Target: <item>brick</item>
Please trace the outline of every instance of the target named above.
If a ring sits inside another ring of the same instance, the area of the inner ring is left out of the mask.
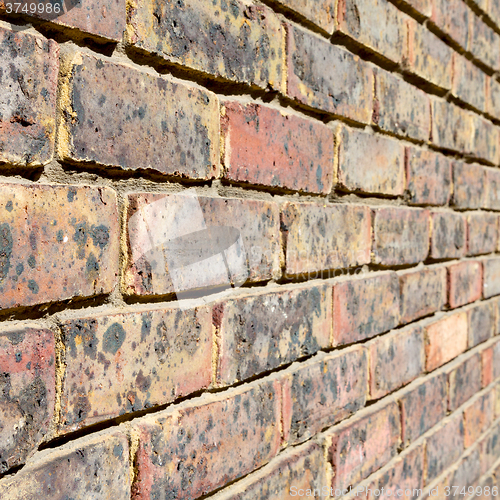
[[[484,278],[483,291],[484,298],[489,298],[494,296],[500,294],[500,258],[490,258],[482,261],[483,267],[483,274]]]
[[[214,323],[216,327],[219,346],[219,358],[217,370],[217,379],[220,384],[228,384],[247,379],[260,373],[275,369],[280,366],[329,347],[331,343],[332,317],[332,286],[319,286],[302,286],[298,288],[263,292],[240,298],[230,299],[215,305],[213,309]]]
[[[467,214],[467,243],[468,241],[467,255],[479,255],[493,252],[496,250],[498,238],[498,217],[493,214],[485,212],[478,212]]]
[[[40,166],[51,161],[53,156],[56,127],[56,105],[57,81],[59,66],[59,48],[56,42],[26,33],[13,31],[0,27],[0,82],[2,89],[2,102],[0,114],[0,164],[7,163],[17,166]]]
[[[497,420],[486,436],[479,442],[479,456],[477,461],[478,469],[480,463],[480,470],[483,475],[497,462],[500,455],[500,424]]]
[[[498,34],[481,20],[477,15],[471,15],[471,34],[469,42],[469,52],[471,52],[473,56],[488,66],[494,69],[498,69],[500,66],[500,38]]]
[[[452,94],[459,99],[481,111],[486,111],[486,83],[487,75],[474,64],[458,53],[453,53],[453,60]],[[462,5],[464,10],[468,8],[462,0],[458,0],[453,3]],[[449,5],[447,5],[447,12],[452,12]],[[463,25],[466,30],[467,25]]]
[[[152,53],[171,63],[178,64],[217,78],[264,88],[270,87],[276,90],[282,90],[283,84],[284,31],[279,19],[271,10],[264,6],[251,5],[239,0],[234,0],[229,9],[225,0],[216,0],[210,3],[200,0],[185,0],[180,3],[165,3],[158,0],[138,0],[128,13],[128,21],[126,41],[138,50]]]
[[[288,115],[277,109],[253,103],[244,104],[236,101],[223,103],[222,110],[221,127],[224,137],[224,177],[231,181],[282,188],[310,193],[328,194],[332,189],[334,162],[334,132],[322,123],[304,119],[294,115]]]
[[[494,344],[493,349],[493,376],[494,380],[495,380],[500,377],[500,341]]]
[[[481,352],[482,364],[482,386],[483,388],[489,385],[493,380],[493,369],[492,365],[493,361],[493,348],[489,347]]]
[[[451,161],[442,155],[429,150],[424,150],[411,147],[406,148],[406,175],[407,183],[406,188],[410,196],[409,204],[414,205],[444,205],[448,204],[451,194],[451,175],[452,177]]]
[[[1,370],[0,379],[1,401],[0,420],[0,473],[2,474],[12,467],[23,464],[29,456],[34,453],[49,432],[55,410],[55,345],[54,334],[49,330],[35,323],[3,328],[0,332],[0,364]]]
[[[431,215],[431,224],[432,230],[430,250],[430,257],[434,259],[456,258],[464,256],[467,249],[466,230],[466,219],[460,214],[452,212],[433,212]]]
[[[124,499],[130,497],[129,453],[127,436],[119,430],[96,433],[73,441],[55,449],[47,450],[14,475],[0,480],[0,497],[15,500],[24,500],[28,498],[49,498],[55,500],[65,500],[71,498],[91,498],[100,499],[117,498]]]
[[[280,391],[278,382],[262,382],[260,386],[247,387],[215,399],[191,404],[170,412],[163,412],[136,422],[132,430],[139,440],[139,446],[135,459],[137,475],[134,491],[135,499],[155,498],[195,498],[212,491],[262,466],[278,453],[280,441]]]
[[[472,142],[472,154],[474,157],[483,159],[496,166],[500,160],[499,154],[500,134],[500,129],[493,124],[488,120],[476,114],[472,114],[473,133]]]
[[[427,378],[420,382],[412,384],[399,398],[399,402],[401,410],[402,434],[402,440],[404,447],[408,446],[445,417],[447,410],[447,403],[446,398],[447,394],[446,377],[443,373]]]
[[[121,415],[168,403],[178,398],[208,387],[212,380],[212,337],[211,310],[207,306],[183,310],[175,307],[137,312],[104,313],[64,320],[61,326],[66,343],[66,357],[67,363],[64,386],[61,401],[61,432],[68,432]]]
[[[477,261],[465,261],[452,265],[448,266],[449,297],[448,302],[450,308],[455,308],[475,301],[481,298],[482,292],[482,265]]]
[[[432,323],[426,327],[426,367],[427,371],[432,371],[453,359],[467,349],[467,341],[468,337],[467,326],[467,317],[466,313],[458,313],[444,317]]]
[[[349,191],[360,191],[366,193],[375,193],[391,195],[402,195],[405,189],[404,174],[404,147],[399,142],[382,136],[370,134],[359,130],[342,127],[338,135],[338,181],[341,187]]]
[[[374,230],[373,259],[374,263],[388,266],[417,263],[426,259],[429,251],[429,212],[426,210],[401,208],[378,208],[374,210]]]
[[[317,108],[325,112],[346,117],[365,124],[370,123],[373,109],[373,73],[371,67],[365,62],[341,47],[333,45],[328,41],[287,24],[287,66],[288,70],[287,83],[287,95],[303,104],[313,108]],[[329,61],[328,65],[323,64],[325,60]]]
[[[400,0],[400,3],[410,7],[425,17],[430,17],[432,13],[432,0]]]
[[[476,494],[479,500],[486,500],[491,497],[491,492],[493,487],[495,486],[496,480],[493,475],[488,476],[488,477],[480,479],[478,483],[475,483],[481,488],[478,489]],[[477,493],[481,493],[478,496]]]
[[[399,322],[400,305],[399,301],[400,289],[397,275],[392,272],[346,280],[335,284],[333,295],[333,333],[334,345],[350,344],[361,340],[365,340],[396,327]]]
[[[453,162],[453,204],[458,208],[478,208],[483,207],[485,203],[486,171],[490,170],[480,165],[474,164],[468,164],[461,162]]]
[[[494,401],[495,407],[494,411],[495,413],[495,418],[498,418],[500,415],[500,383],[498,383],[495,388],[495,403]]]
[[[489,168],[485,168],[485,198],[484,207],[488,209],[496,210],[496,211],[500,210],[500,173],[497,169]]]
[[[128,195],[127,231],[130,258],[125,276],[126,294],[149,295],[177,292],[178,297],[189,290],[233,284],[267,280],[279,274],[279,217],[277,205],[273,202],[230,198],[226,199],[198,196],[191,190],[183,194],[133,193]],[[228,255],[228,265],[224,263],[223,255]]]
[[[451,465],[459,459],[464,449],[464,431],[463,418],[461,413],[451,417],[448,421],[441,424],[426,440],[426,474],[427,482],[434,480]]]
[[[399,411],[395,402],[373,411],[365,416],[357,416],[326,433],[327,456],[335,472],[332,482],[332,488],[346,488],[362,480],[380,468],[396,455],[400,439],[400,426]]]
[[[491,116],[497,119],[500,119],[500,84],[495,78],[491,77],[486,77],[486,112]]]
[[[335,6],[334,1],[330,0],[278,0],[278,2],[287,8],[294,11],[326,32],[331,34],[334,27],[334,10]]]
[[[408,17],[386,0],[342,0],[337,3],[336,18],[336,31],[348,36],[372,51],[381,55],[387,59],[396,63],[401,63],[405,41],[405,21]],[[379,26],[384,26],[384,30],[380,31]]]
[[[446,268],[427,268],[417,271],[404,271],[399,273],[399,277],[401,293],[401,311],[400,324],[406,324],[420,318],[431,314],[442,309],[446,303],[447,299],[447,277]]]
[[[495,298],[490,301],[490,302],[492,306],[493,314],[493,323],[494,321],[493,330],[493,335],[497,335],[500,334],[500,298]]]
[[[407,71],[427,81],[436,86],[447,90],[451,89],[452,61],[453,50],[440,39],[426,28],[412,19],[407,20],[408,40],[408,45],[404,47],[404,66]]]
[[[412,381],[424,371],[425,362],[424,333],[422,327],[409,327],[378,338],[370,343],[370,399],[378,399]]]
[[[435,98],[431,100],[432,120],[432,135],[431,142],[439,147],[468,154],[473,150],[473,135],[474,127],[473,114],[470,112],[461,108],[450,102]]]
[[[475,0],[481,3],[483,3],[487,1],[487,8],[483,5],[479,5],[489,16],[493,21],[496,25],[497,27],[500,26],[500,5],[497,4],[497,2],[490,0]]]
[[[430,500],[430,498],[437,500],[445,500],[449,497],[449,493],[447,496],[446,494],[448,490],[445,488],[450,488],[450,491],[452,491],[452,482],[455,469],[453,468],[447,471],[441,475],[438,479],[428,485],[424,491],[422,496],[426,500]]]
[[[120,167],[126,169],[151,169],[165,174],[198,179],[210,179],[219,173],[219,110],[217,97],[210,92],[141,72],[124,65],[113,63],[77,52],[66,65],[68,76],[64,81],[63,118],[59,154],[62,158],[75,162],[92,162],[111,167]]]
[[[462,491],[464,487],[466,491],[470,486],[475,486],[480,476],[480,457],[477,449],[473,449],[470,453],[463,457],[455,471],[451,480],[452,487],[451,491]],[[458,490],[453,487],[458,487]]]
[[[235,485],[224,490],[213,498],[217,500],[253,500],[257,498],[279,498],[287,494],[291,497],[298,495],[302,491],[308,490],[324,491],[324,488],[328,488],[324,460],[324,451],[315,443],[310,443],[296,451],[283,454],[274,462],[265,467],[258,472],[249,476]]]
[[[494,402],[494,391],[489,391],[489,392],[473,399],[464,410],[464,437],[465,447],[468,447],[475,443],[479,438],[488,428],[491,424],[493,420]]]
[[[63,300],[78,296],[91,296],[112,291],[117,281],[119,245],[119,222],[114,191],[106,187],[70,186],[35,184],[1,184],[0,189],[0,299],[0,308],[32,305],[46,302]]]
[[[307,203],[295,203],[287,202],[282,205],[281,226],[286,243],[285,260],[285,275],[290,276],[305,274],[313,275],[322,270],[345,268],[370,263],[371,235],[371,213],[369,207],[341,204],[331,205]],[[305,233],[308,237],[304,238]]]
[[[290,429],[290,443],[300,442],[310,438],[323,429],[337,423],[354,413],[365,405],[367,393],[368,375],[367,353],[364,347],[358,346],[339,353],[331,354],[316,362],[299,367],[286,376],[285,391],[290,393],[290,412],[284,412],[284,426]]]
[[[494,316],[492,307],[490,303],[480,303],[467,311],[468,319],[468,335],[469,339],[468,343],[469,349],[489,339],[493,335],[494,321]]]
[[[450,38],[458,44],[464,49],[468,48],[470,21],[470,17],[474,15],[463,0],[432,0],[433,7],[432,10],[431,21],[443,32]]]
[[[455,410],[464,403],[470,399],[473,395],[481,390],[482,382],[481,357],[478,352],[465,360],[455,363],[447,370],[448,376],[448,391],[449,395],[448,408],[451,412]]]

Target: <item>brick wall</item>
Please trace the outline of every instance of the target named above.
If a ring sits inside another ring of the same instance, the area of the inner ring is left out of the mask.
[[[400,498],[446,498],[446,487],[477,487],[486,500],[500,485],[500,5],[496,0],[167,0],[86,0],[57,18],[11,14],[7,0],[0,0],[0,498],[5,499],[278,499],[307,495],[376,499],[382,487]],[[225,246],[225,233],[198,227],[217,251],[226,250],[227,274],[221,277],[215,264],[180,273],[164,255],[170,233],[186,234],[186,206],[194,200],[205,224],[238,235]],[[180,302],[181,291],[195,290],[196,298]]]

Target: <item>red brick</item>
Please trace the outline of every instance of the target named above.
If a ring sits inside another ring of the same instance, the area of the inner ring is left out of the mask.
[[[442,267],[427,268],[417,271],[403,271],[399,273],[399,277],[401,292],[401,313],[400,324],[407,324],[417,319],[431,314],[442,309],[447,300],[447,276],[446,269]]]
[[[283,90],[284,31],[279,19],[271,10],[264,6],[250,5],[239,0],[233,0],[230,10],[225,0],[216,0],[209,3],[203,0],[185,0],[181,2],[163,2],[156,0],[139,0],[129,9],[126,41],[140,52],[151,52],[171,63],[178,64],[220,79],[243,83],[263,88],[271,87],[276,90]]]
[[[495,418],[498,418],[500,415],[500,383],[498,383],[495,387],[495,403],[494,401],[495,406],[494,410],[495,414]]]
[[[407,20],[408,40],[408,45],[404,47],[404,65],[406,70],[438,87],[446,89],[451,89],[452,64],[452,49],[425,27],[412,19]]]
[[[287,276],[306,274],[310,276],[319,271],[350,267],[370,263],[371,235],[371,213],[369,208],[364,206],[338,204],[334,205],[285,202],[282,207],[281,226],[286,243],[285,250],[285,272]]]
[[[373,210],[375,219],[374,226],[373,263],[387,266],[417,263],[426,259],[429,251],[429,214],[427,210],[401,208],[378,208]]]
[[[500,83],[493,77],[487,77],[486,82],[486,112],[491,116],[497,119],[500,119]]]
[[[162,294],[224,285],[228,286],[228,273],[232,283],[250,282],[267,280],[279,275],[279,215],[277,205],[273,202],[231,198],[226,199],[198,196],[191,190],[184,194],[144,193],[128,194],[128,241],[130,258],[125,275],[126,293],[141,295]],[[203,253],[207,242],[199,243],[200,231],[214,226],[227,228],[226,241],[232,244],[229,248],[218,249],[219,242],[212,242],[214,253],[209,255]],[[201,257],[191,263],[182,261],[177,265],[176,234],[185,235],[193,234],[193,241],[187,243],[199,246],[186,250]],[[240,257],[230,253],[235,246],[246,254],[246,262],[240,263]],[[226,267],[221,255],[222,250],[235,260]],[[173,261],[171,255],[163,252],[166,247],[174,249]],[[233,237],[230,228],[237,233],[236,243],[227,239]],[[171,228],[168,237],[164,227]],[[189,218],[191,227],[185,221]]]
[[[334,163],[334,140],[333,131],[321,123],[286,114],[277,109],[253,103],[244,104],[236,101],[223,102],[221,124],[224,137],[224,176],[231,181],[283,188],[298,191],[328,194],[332,187]]]
[[[431,20],[440,30],[464,49],[468,49],[470,17],[474,15],[463,0],[432,0],[433,6]]]
[[[481,111],[486,111],[486,83],[487,75],[473,63],[458,53],[453,53],[453,60],[452,95],[459,99]],[[453,7],[446,5],[446,10],[448,13],[452,12],[456,4],[460,5],[467,11],[468,8],[463,0],[455,0]],[[467,30],[467,24],[459,26]],[[456,19],[454,15],[450,18]],[[443,4],[444,0],[440,0]]]
[[[406,188],[409,193],[410,197],[409,203],[413,205],[444,205],[448,204],[451,194],[451,161],[444,156],[429,150],[418,149],[414,147],[408,147],[406,150],[406,173],[407,183]]]
[[[462,413],[458,413],[442,424],[426,439],[426,474],[427,482],[430,482],[443,473],[446,469],[460,458],[464,448],[464,429]]]
[[[22,464],[38,447],[50,430],[55,410],[55,345],[54,334],[49,330],[35,323],[28,323],[4,328],[0,331],[0,365],[1,369],[0,380],[1,398],[0,423],[0,475],[12,467]]]
[[[213,306],[213,316],[218,338],[219,358],[217,369],[217,381],[224,385],[247,379],[260,373],[272,370],[282,365],[314,353],[331,345],[332,326],[332,287],[327,285],[306,286],[262,292],[239,298],[230,299]]]
[[[497,462],[500,455],[500,422],[497,420],[486,436],[479,442],[479,456],[477,461],[478,469],[480,463],[480,470],[483,475]]]
[[[405,23],[407,16],[386,0],[340,0],[336,6],[336,31],[348,36],[367,48],[396,63],[401,63],[406,36]],[[380,26],[384,26],[384,31],[379,30]]]
[[[485,168],[485,198],[484,207],[489,209],[496,210],[500,210],[500,171],[497,169],[489,168]]]
[[[124,414],[167,403],[181,397],[208,387],[212,380],[212,338],[211,309],[207,306],[185,310],[174,307],[167,309],[152,309],[142,312],[126,312],[104,313],[65,320],[61,323],[66,345],[66,357],[67,363],[64,386],[61,401],[61,432],[67,432]]]
[[[470,486],[475,486],[480,476],[480,456],[477,449],[475,448],[462,458],[458,466],[455,470],[453,477],[450,482],[452,486],[451,492],[458,491],[462,491],[462,487],[467,491]]]
[[[231,393],[201,400],[171,411],[159,413],[135,422],[133,432],[140,441],[135,459],[137,479],[134,485],[134,499],[140,500],[148,498],[196,498],[212,491],[262,466],[278,453],[280,442],[280,389],[278,382],[263,382],[258,386],[247,386]]]
[[[467,349],[467,341],[468,337],[467,326],[467,315],[463,312],[444,317],[432,323],[426,327],[426,365],[427,371],[432,371],[442,365],[453,359]]]
[[[480,299],[482,294],[482,266],[480,262],[476,261],[466,261],[448,266],[449,297],[448,302],[450,308],[455,308]]]
[[[331,0],[276,0],[288,9],[292,10],[327,33],[332,33],[334,26],[334,2]]]
[[[450,366],[447,370],[448,378],[448,394],[449,392],[448,410],[453,411],[470,399],[473,395],[480,391],[482,386],[482,374],[481,357],[479,352],[462,361],[457,361]]]
[[[395,3],[400,3],[410,7],[420,14],[426,17],[430,17],[432,12],[432,0],[399,0]]]
[[[400,306],[399,299],[400,292],[398,279],[395,273],[389,272],[342,281],[334,285],[333,302],[333,333],[334,345],[350,344],[358,341],[367,339],[396,327],[399,323]]]
[[[468,246],[467,255],[479,255],[493,252],[497,249],[498,233],[498,217],[493,214],[485,212],[478,212],[467,214],[467,238]]]
[[[453,212],[433,212],[431,215],[431,225],[432,229],[430,253],[430,257],[434,259],[456,258],[464,256],[467,249],[466,230],[466,221],[463,215]]]
[[[74,53],[65,65],[68,75],[64,80],[63,118],[59,155],[64,159],[76,162],[90,162],[127,169],[152,169],[165,174],[200,179],[210,179],[219,173],[219,109],[217,97],[210,92],[138,71],[125,65],[112,63],[81,53]]]
[[[480,303],[467,311],[468,319],[468,346],[471,348],[489,339],[493,335],[494,321],[494,314],[493,309],[490,303]]]
[[[481,116],[472,113],[473,136],[472,134],[472,156],[486,160],[493,165],[497,165],[500,160],[499,154],[500,134],[500,129],[489,121]]]
[[[21,470],[14,475],[0,480],[0,497],[12,500],[22,500],[39,498],[57,500],[93,498],[106,499],[112,498],[121,499],[130,498],[130,477],[128,441],[127,436],[119,430],[114,430],[96,433],[73,441],[55,449],[47,450],[35,458]]]
[[[483,288],[483,292],[484,298],[489,298],[496,295],[500,294],[500,258],[490,258],[482,261],[483,267],[484,283]]]
[[[42,37],[20,32],[16,33],[0,26],[0,51],[2,55],[0,83],[2,87],[2,110],[0,116],[0,165],[4,162],[18,166],[39,166],[49,162],[53,157],[56,126],[56,100],[59,63],[59,46],[52,40],[48,40]]]
[[[23,306],[68,299],[77,296],[91,296],[112,291],[117,281],[119,246],[119,226],[115,192],[107,187],[70,186],[35,184],[1,184],[0,189],[0,206],[2,213],[0,228],[0,308]]]
[[[474,164],[468,164],[460,162],[453,162],[453,204],[459,208],[479,208],[485,206],[486,180],[486,168],[480,165]]]
[[[335,472],[332,482],[333,489],[348,487],[364,479],[384,465],[397,454],[397,450],[400,440],[400,422],[399,411],[396,403],[391,403],[381,408],[374,409],[368,414],[358,415],[326,433],[326,444],[328,452],[328,459]]]
[[[404,447],[408,446],[445,417],[447,410],[447,403],[446,398],[447,394],[446,377],[444,374],[438,374],[414,383],[399,397],[399,402],[401,410],[402,434],[402,440]]]
[[[485,349],[481,352],[482,364],[482,386],[483,388],[489,385],[493,380],[493,365],[492,367],[493,359],[493,347],[488,347],[490,348]]]
[[[371,120],[373,107],[373,73],[370,65],[341,47],[333,45],[328,41],[315,35],[287,24],[287,67],[288,71],[287,84],[287,95],[292,98],[312,108],[318,108],[325,112],[346,117],[359,122],[368,124]],[[327,59],[328,65],[324,64]]]
[[[487,25],[476,15],[471,15],[471,35],[469,41],[469,50],[475,58],[494,69],[499,69],[500,65],[500,36],[491,28]]]
[[[289,412],[284,412],[284,427],[290,429],[290,443],[300,442],[308,439],[323,429],[341,421],[364,406],[367,394],[368,374],[367,355],[364,347],[358,346],[338,353],[330,354],[315,362],[303,365],[286,375],[285,384],[285,395],[288,391],[291,400]]]
[[[359,130],[342,127],[338,135],[338,181],[341,187],[349,191],[360,191],[366,193],[374,193],[392,195],[402,195],[405,189],[404,172],[404,146],[397,141],[382,136],[370,134]]]
[[[494,391],[489,391],[489,392],[473,399],[464,410],[464,431],[465,447],[469,447],[477,441],[483,432],[485,432],[492,423],[494,414]]]
[[[425,361],[424,330],[420,327],[408,327],[373,340],[370,344],[370,399],[378,399],[412,381],[424,371]]]

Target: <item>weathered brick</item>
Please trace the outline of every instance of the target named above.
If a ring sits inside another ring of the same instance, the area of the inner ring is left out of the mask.
[[[467,311],[468,319],[468,346],[471,348],[489,339],[493,335],[494,317],[493,309],[490,303],[480,303]]]
[[[490,348],[485,349],[481,352],[482,366],[482,386],[483,388],[489,385],[493,380],[493,365],[492,367],[493,359],[493,347],[488,347]]]
[[[34,323],[27,323],[0,329],[0,396],[1,409],[0,414],[0,475],[12,467],[22,464],[37,448],[49,431],[55,409],[55,345],[54,334],[49,330]]]
[[[367,63],[341,47],[333,45],[329,42],[313,34],[288,25],[287,45],[288,61],[287,91],[289,96],[306,105],[313,108],[318,108],[325,112],[347,117],[362,123],[370,123],[373,109],[373,71]],[[328,59],[328,65],[324,64]]]
[[[448,379],[448,410],[453,411],[470,399],[473,395],[481,390],[482,382],[481,357],[479,352],[462,361],[454,362],[451,367],[447,369]]]
[[[405,189],[404,172],[404,147],[398,141],[381,136],[367,133],[359,130],[342,127],[338,134],[338,181],[341,187],[349,191],[359,191],[367,193],[375,193],[391,195],[402,195]]]
[[[458,44],[464,49],[468,48],[470,21],[470,17],[474,15],[463,0],[432,0],[432,10],[431,21],[443,32],[450,38]]]
[[[135,459],[137,479],[134,485],[134,499],[159,498],[196,498],[248,473],[268,462],[278,451],[280,443],[280,388],[278,382],[262,382],[260,386],[247,387],[225,395],[191,404],[169,412],[163,412],[136,422],[132,430],[139,440],[139,446]]]
[[[45,302],[63,300],[78,296],[89,296],[112,291],[117,281],[119,246],[119,222],[114,191],[106,187],[70,186],[35,184],[1,184],[0,189],[0,249],[0,309],[21,305],[26,306]]]
[[[432,121],[432,137],[431,141],[439,147],[456,151],[462,153],[469,154],[473,149],[473,136],[474,124],[472,112],[465,110],[450,102],[437,98],[431,99]]]
[[[164,309],[152,309],[142,312],[125,312],[103,313],[62,321],[62,329],[66,343],[66,357],[67,365],[61,403],[61,432],[73,431],[79,428],[124,414],[171,402],[177,398],[208,387],[212,380],[212,338],[211,309],[207,306],[185,310],[175,307]]]
[[[495,418],[498,418],[500,415],[500,383],[498,383],[495,388]]]
[[[399,323],[400,305],[399,299],[400,293],[398,278],[396,274],[391,272],[352,279],[348,279],[335,284],[333,295],[333,337],[334,345],[350,344],[358,341],[367,339],[396,327]]]
[[[487,25],[476,15],[471,15],[471,35],[469,41],[469,50],[475,58],[494,69],[498,69],[500,66],[500,36],[491,28]]]
[[[491,497],[492,488],[497,485],[497,492],[498,490],[498,483],[496,478],[500,476],[496,472],[495,476],[491,475],[481,478],[477,484],[480,489],[476,488],[476,492],[477,500],[489,500]]]
[[[369,345],[370,353],[370,399],[378,399],[412,381],[424,371],[425,361],[424,330],[420,327],[409,327],[373,340]]]
[[[489,392],[473,399],[464,410],[464,437],[465,447],[469,447],[477,441],[483,432],[485,432],[492,423],[494,414],[494,391],[489,391]]]
[[[493,298],[490,302],[492,306],[493,314],[493,319],[494,323],[493,328],[493,335],[497,335],[500,334],[500,297],[495,297],[497,298]]]
[[[22,500],[40,498],[55,500],[64,500],[72,498],[119,499],[130,498],[130,478],[128,440],[126,435],[119,430],[96,433],[42,453],[14,475],[0,480],[0,497],[12,500]]]
[[[180,292],[193,289],[227,285],[229,281],[236,283],[267,280],[279,274],[279,215],[277,206],[274,202],[229,198],[225,199],[197,196],[191,190],[184,194],[144,193],[128,194],[128,241],[130,257],[125,277],[126,293],[144,295]],[[225,265],[222,252],[228,257],[228,266]]]
[[[430,17],[432,13],[432,0],[397,0],[396,3],[400,3],[410,7],[425,17]]]
[[[217,379],[220,384],[228,384],[247,379],[260,373],[272,370],[282,365],[314,353],[331,345],[332,321],[332,287],[327,285],[301,286],[297,288],[262,292],[239,298],[230,299],[215,305],[213,309],[213,316],[219,344],[219,357],[217,373]]]
[[[172,63],[179,64],[221,79],[244,83],[263,88],[271,87],[277,90],[283,90],[284,31],[279,19],[271,10],[264,6],[251,5],[239,0],[232,0],[230,8],[225,0],[206,2],[202,0],[185,0],[181,2],[163,2],[159,0],[137,0],[128,12],[128,23],[126,40],[139,50],[150,52]]]
[[[0,83],[2,90],[2,101],[0,105],[0,164],[4,162],[18,166],[39,166],[49,162],[53,157],[56,126],[56,99],[59,62],[59,46],[52,40],[48,40],[43,37],[20,32],[16,32],[0,27]]]
[[[324,270],[352,267],[370,262],[371,236],[371,213],[368,207],[357,205],[331,205],[307,203],[299,203],[285,202],[282,207],[281,226],[286,241],[285,264],[285,272],[287,276],[306,274],[312,274]],[[304,234],[309,235],[305,239]]]
[[[402,434],[402,440],[404,447],[408,446],[445,417],[447,410],[447,403],[446,399],[447,391],[445,374],[438,374],[411,385],[399,398],[399,402],[401,410]]]
[[[451,90],[452,60],[453,50],[425,27],[412,19],[407,20],[408,39],[408,43],[404,48],[404,65],[406,70],[438,87]]]
[[[497,26],[500,26],[500,5],[496,2],[492,0],[476,0],[476,3],[478,3],[480,8],[488,14],[489,16]],[[487,2],[487,7],[486,5]]]
[[[406,174],[407,184],[406,189],[408,190],[410,197],[409,203],[413,205],[445,205],[449,202],[451,194],[451,183],[452,163],[444,156],[429,150],[418,149],[413,147],[408,147],[406,150]]]
[[[90,162],[127,169],[152,169],[165,174],[201,179],[208,179],[219,174],[219,110],[217,97],[210,92],[138,71],[128,66],[109,62],[79,52],[72,55],[66,66],[68,77],[64,80],[63,119],[59,154],[62,158],[77,162]]]
[[[303,441],[313,436],[324,428],[339,422],[364,406],[367,394],[368,374],[367,352],[363,346],[357,346],[342,352],[328,355],[316,362],[304,365],[287,374],[284,383],[284,395],[289,394],[290,401],[289,405],[290,411],[283,414],[284,427],[290,429],[289,441],[293,443]],[[284,406],[288,404],[285,399]]]
[[[400,424],[399,411],[396,403],[390,403],[385,406],[372,411],[366,415],[355,417],[326,433],[326,444],[328,452],[328,459],[335,471],[332,483],[334,489],[348,487],[362,480],[380,468],[396,455],[400,439]]]
[[[486,171],[490,170],[480,165],[474,164],[468,164],[461,162],[453,162],[453,204],[459,208],[479,208],[485,206],[486,182]]]
[[[478,212],[467,214],[467,243],[468,241],[467,255],[479,255],[493,252],[497,249],[498,233],[498,217],[493,214],[485,212]]]
[[[500,172],[498,169],[490,168],[485,168],[485,198],[484,207],[489,209],[496,210],[500,210]]]
[[[455,470],[453,476],[450,482],[452,487],[450,491],[462,491],[463,487],[466,492],[470,486],[475,486],[481,474],[480,471],[480,455],[476,447],[471,452],[464,456]]]
[[[401,311],[400,324],[407,324],[421,317],[426,316],[442,309],[446,303],[447,297],[447,273],[444,267],[427,268],[417,271],[403,271],[399,273],[399,277],[401,293]]]
[[[500,455],[500,422],[497,420],[489,432],[479,443],[479,450],[477,464],[478,468],[480,467],[481,474],[484,474],[497,462]]]
[[[497,119],[500,119],[500,83],[493,77],[487,77],[486,82],[486,112],[491,116]]]
[[[441,259],[459,257],[464,256],[467,248],[466,231],[466,222],[465,217],[460,214],[452,212],[433,212],[431,215],[431,224],[432,230],[430,252],[430,257],[434,259]]]
[[[473,128],[472,145],[471,153],[474,157],[483,159],[496,166],[500,160],[499,155],[500,133],[500,129],[488,120],[476,114],[472,114],[471,116]]]
[[[451,465],[459,459],[464,449],[464,431],[463,418],[461,413],[453,416],[447,421],[438,426],[435,432],[426,439],[426,477],[428,482],[435,479]]]
[[[468,334],[467,329],[468,324],[466,313],[463,312],[444,317],[432,323],[426,327],[426,367],[427,371],[432,371],[442,365],[453,359],[467,349]]]
[[[334,13],[335,5],[334,0],[276,0],[281,4],[287,8],[294,11],[326,32],[331,34],[334,27]]]
[[[417,263],[426,259],[429,249],[429,214],[428,210],[401,208],[380,208],[374,209],[374,225],[373,262],[386,266]]]
[[[457,53],[453,53],[453,60],[452,95],[468,104],[481,111],[486,111],[486,81],[487,75],[474,64],[463,56]],[[466,3],[461,0],[455,0],[454,3],[462,5],[463,9],[467,9]],[[446,12],[453,12],[451,6],[447,5]],[[454,15],[451,19],[456,19]],[[467,24],[464,28],[467,29]]]
[[[482,276],[483,272],[481,263],[477,261],[466,261],[448,266],[448,274],[449,292],[448,303],[451,308],[455,308],[480,299],[482,294]]]
[[[350,37],[369,49],[396,63],[401,63],[406,36],[405,23],[407,16],[386,0],[340,0],[337,4],[335,30]],[[379,30],[380,26],[384,26],[384,30]]]
[[[499,341],[494,344],[493,349],[493,367],[492,365],[493,379],[495,380],[500,377],[500,341]]]
[[[290,114],[285,114],[277,109],[253,103],[244,104],[236,101],[223,102],[222,110],[221,127],[224,137],[224,177],[232,181],[283,188],[299,191],[328,194],[332,187],[334,163],[334,140],[333,131],[322,123],[309,120]]]
[[[500,258],[493,258],[489,259],[482,260],[483,268],[483,278],[484,276],[483,292],[484,298],[489,298],[496,295],[500,294]]]

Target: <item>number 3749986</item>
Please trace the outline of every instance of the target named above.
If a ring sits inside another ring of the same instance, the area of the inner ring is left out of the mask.
[[[46,2],[41,1],[39,2],[34,2],[24,1],[22,2],[14,2],[5,4],[5,12],[8,14],[14,13],[15,14],[61,14],[63,13],[63,7],[62,3],[52,3],[48,1]]]

